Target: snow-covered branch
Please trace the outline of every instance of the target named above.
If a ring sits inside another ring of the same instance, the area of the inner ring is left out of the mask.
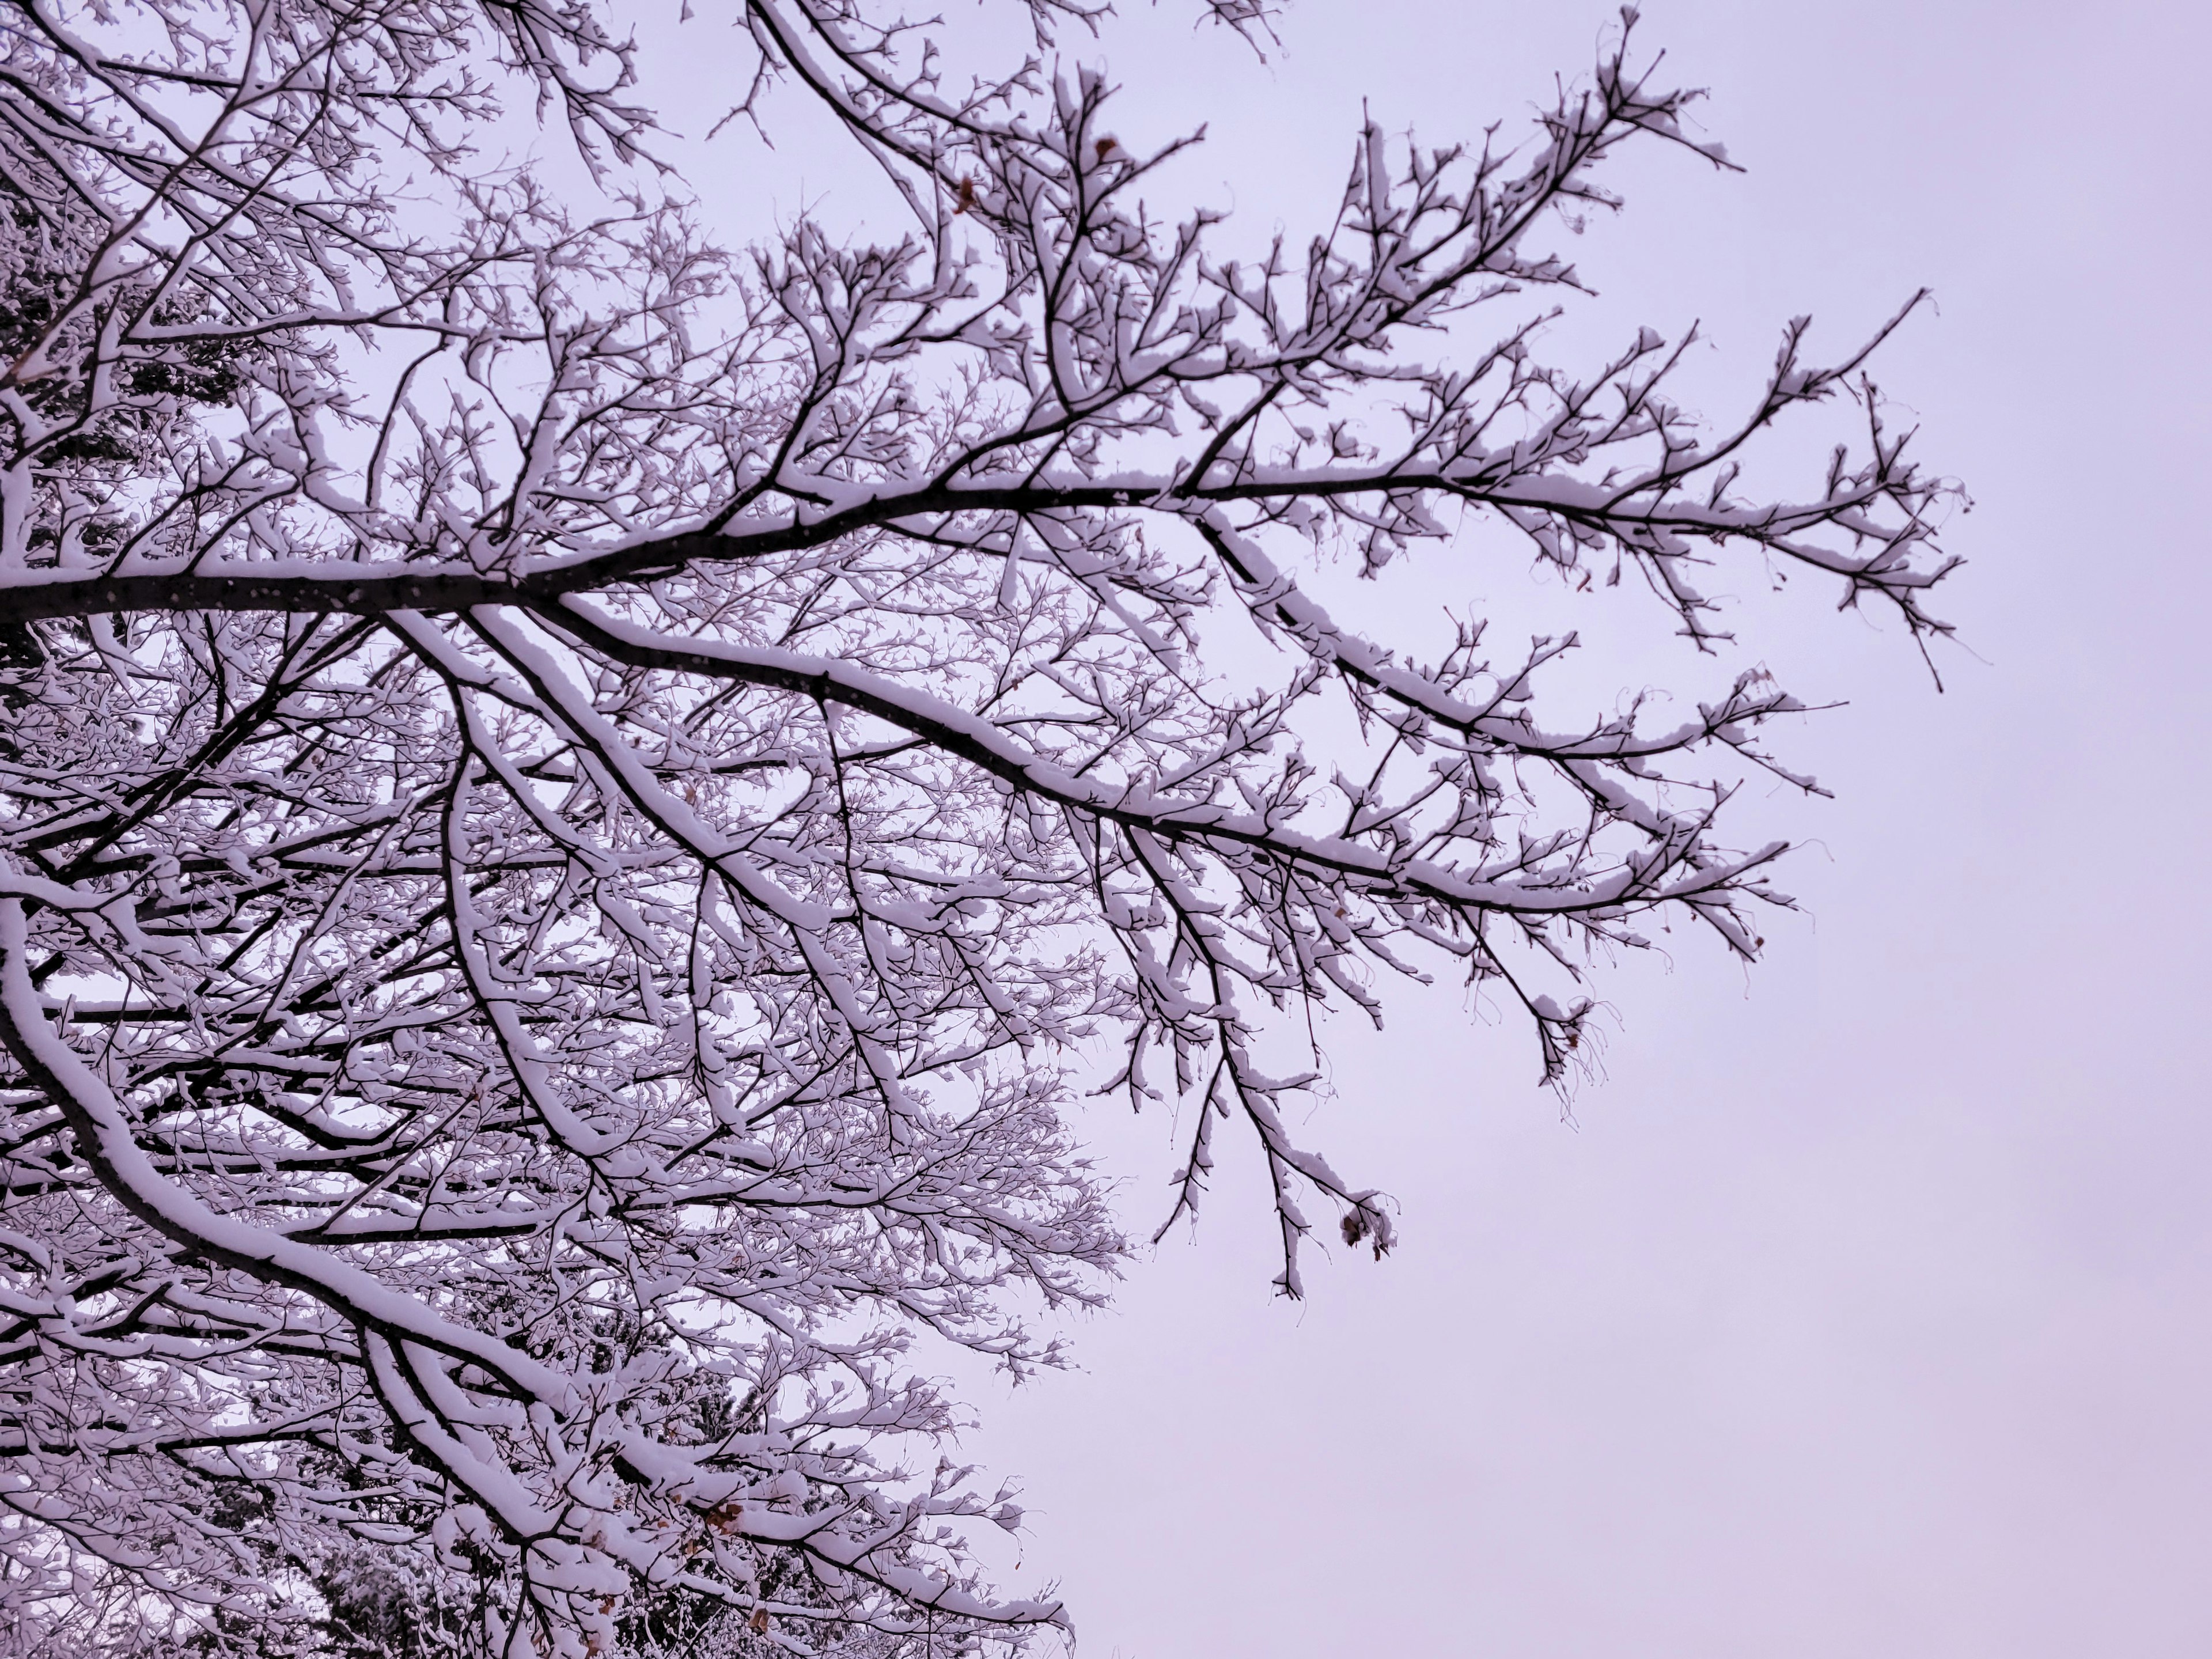
[[[1295,1136],[1305,1010],[1346,1004],[1382,1020],[1391,981],[1458,975],[1527,1018],[1539,1078],[1559,1085],[1583,1051],[1593,967],[1677,920],[1752,957],[1779,843],[1735,842],[1731,795],[1761,774],[1814,791],[1771,744],[1804,705],[1753,665],[1696,678],[1734,647],[1701,572],[1734,561],[1809,577],[1933,640],[1948,485],[1918,468],[1866,373],[1893,321],[1825,362],[1798,319],[1734,422],[1702,427],[1670,395],[1686,343],[1646,333],[1582,372],[1543,360],[1545,307],[1581,292],[1553,227],[1609,204],[1604,164],[1632,143],[1724,167],[1627,33],[1521,138],[1437,150],[1360,131],[1337,216],[1304,246],[1232,258],[1217,214],[1150,217],[1184,140],[1139,155],[1108,131],[1105,79],[1027,57],[960,90],[925,30],[860,0],[739,0],[750,119],[788,92],[818,100],[908,204],[902,239],[848,246],[804,218],[759,247],[717,247],[657,143],[623,19],[588,0],[22,0],[0,27],[0,1541],[26,1636],[101,1651],[173,1639],[240,1654],[375,1627],[428,1653],[981,1653],[1065,1620],[1056,1601],[988,1586],[962,1529],[1020,1512],[941,1456],[957,1413],[918,1354],[948,1344],[1021,1374],[1061,1361],[1052,1311],[1101,1304],[1127,1249],[1070,1118],[1086,1092],[1193,1106],[1168,1222],[1247,1158],[1279,1214],[1287,1294],[1317,1216],[1379,1257],[1396,1239],[1390,1206]],[[1487,537],[1573,594],[1634,574],[1685,647],[1686,715],[1641,696],[1578,717],[1547,692],[1578,630],[1493,649],[1489,621],[1429,614],[1364,632],[1344,580]],[[487,165],[496,136],[528,118],[558,125],[599,198]],[[1753,489],[1771,428],[1841,418],[1831,463],[1791,491]],[[1029,0],[1025,39],[1102,18],[1079,0]],[[1215,18],[1264,42],[1267,7],[1212,0]]]

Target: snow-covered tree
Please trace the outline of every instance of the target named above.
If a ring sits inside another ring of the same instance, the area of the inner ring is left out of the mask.
[[[1215,213],[1149,217],[1178,145],[1136,154],[1105,129],[1106,83],[1054,55],[1091,0],[1004,0],[1029,58],[972,82],[878,0],[732,0],[710,23],[756,117],[811,100],[899,192],[898,239],[853,245],[803,217],[757,246],[718,247],[634,100],[637,50],[611,0],[12,0],[0,13],[0,1639],[17,1652],[982,1653],[1064,1617],[983,1583],[963,1532],[1019,1511],[939,1455],[955,1417],[926,1359],[943,1342],[1024,1372],[1059,1358],[1039,1316],[1102,1300],[1125,1247],[1068,1116],[1086,1091],[1187,1108],[1174,1212],[1194,1207],[1230,1128],[1273,1191],[1288,1295],[1314,1218],[1381,1255],[1392,1214],[1285,1129],[1309,1008],[1334,1000],[1375,1014],[1391,976],[1458,975],[1526,1018],[1546,1079],[1584,1043],[1586,967],[1669,915],[1749,957],[1778,845],[1733,846],[1723,808],[1771,757],[1761,728],[1801,706],[1756,668],[1696,680],[1735,650],[1698,580],[1711,562],[1808,572],[1927,639],[1945,486],[1910,463],[1860,365],[1808,358],[1799,322],[1734,424],[1700,428],[1668,396],[1685,343],[1646,332],[1579,372],[1544,361],[1544,305],[1580,291],[1553,243],[1563,219],[1608,205],[1601,165],[1624,144],[1671,146],[1725,166],[1622,29],[1528,134],[1442,151],[1360,131],[1339,214],[1308,245],[1231,259]],[[1559,591],[1640,584],[1684,645],[1686,720],[1559,707],[1543,691],[1572,634],[1509,643],[1430,603],[1389,637],[1350,626],[1331,585],[1478,539]],[[1777,420],[1824,404],[1847,440],[1794,496],[1751,492],[1739,471]],[[539,172],[493,165],[524,127],[561,148]],[[1264,36],[1258,9],[1211,0],[1221,25]]]

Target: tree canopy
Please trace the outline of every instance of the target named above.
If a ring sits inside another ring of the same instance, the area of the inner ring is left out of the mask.
[[[1702,424],[1668,391],[1688,342],[1645,331],[1581,371],[1547,361],[1544,297],[1582,288],[1553,244],[1564,216],[1611,206],[1602,164],[1632,143],[1727,166],[1623,25],[1530,130],[1439,150],[1366,126],[1333,223],[1235,258],[1216,212],[1150,213],[1183,143],[1133,154],[1107,129],[1108,82],[1057,45],[1103,15],[1084,0],[1007,0],[1013,58],[962,85],[927,27],[864,0],[742,0],[701,11],[753,88],[813,100],[896,188],[909,218],[894,239],[843,240],[809,217],[730,249],[660,158],[620,9],[601,0],[16,0],[0,17],[0,1613],[22,1651],[940,1654],[1016,1646],[1064,1609],[985,1583],[963,1528],[1020,1523],[1012,1498],[939,1455],[954,1412],[926,1356],[949,1342],[1019,1372],[1059,1362],[1052,1310],[1101,1304],[1127,1247],[1070,1115],[1087,1093],[1186,1109],[1170,1219],[1194,1210],[1233,1129],[1273,1192],[1287,1295],[1316,1222],[1382,1255],[1393,1213],[1287,1127],[1308,1009],[1382,1010],[1389,981],[1456,975],[1525,1016],[1539,1076],[1561,1080],[1584,1045],[1591,962],[1670,916],[1750,958],[1779,844],[1734,845],[1729,798],[1761,774],[1809,788],[1765,744],[1802,703],[1755,666],[1670,720],[1641,698],[1581,718],[1543,694],[1574,634],[1516,641],[1431,608],[1392,637],[1340,623],[1328,585],[1506,534],[1539,581],[1641,585],[1693,663],[1736,649],[1699,573],[1739,562],[1807,573],[1928,640],[1948,484],[1911,462],[1854,350],[1815,362],[1799,319],[1735,422]],[[1741,482],[1769,428],[1820,404],[1842,441],[1794,496]],[[593,182],[578,191],[487,161],[515,122],[554,127]],[[1272,27],[1246,0],[1212,0],[1222,27]]]

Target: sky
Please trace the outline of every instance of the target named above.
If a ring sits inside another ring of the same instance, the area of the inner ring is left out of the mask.
[[[1941,693],[1896,630],[1806,600],[1759,609],[1756,653],[1808,701],[1849,700],[1787,738],[1838,799],[1760,804],[1805,845],[1785,869],[1805,913],[1768,927],[1769,961],[1748,972],[1700,945],[1613,971],[1603,1071],[1561,1108],[1534,1084],[1527,1036],[1443,992],[1400,999],[1386,1033],[1329,1028],[1331,1097],[1304,1127],[1347,1173],[1400,1200],[1403,1245],[1384,1263],[1346,1249],[1310,1264],[1304,1305],[1273,1299],[1273,1243],[1253,1160],[1226,1158],[1202,1225],[1139,1256],[1112,1311],[1075,1326],[1079,1373],[969,1389],[980,1419],[962,1451],[1027,1488],[1018,1583],[1058,1581],[1088,1659],[1465,1654],[1493,1659],[2201,1657],[2212,1637],[2212,1122],[2207,1122],[2207,692],[2208,215],[2195,66],[2212,45],[2206,12],[2185,5],[1657,0],[1638,37],[1711,95],[1700,118],[1747,173],[1652,154],[1609,175],[1631,204],[1574,249],[1602,296],[1563,346],[1699,319],[1711,347],[1692,368],[1717,416],[1757,381],[1784,319],[1805,311],[1830,343],[1869,329],[1920,286],[1935,293],[1875,365],[1926,460],[1972,492],[1947,544],[1969,562],[1942,597],[1962,646],[1939,654]],[[1264,63],[1163,0],[1086,47],[1125,88],[1115,119],[1135,149],[1203,119],[1209,141],[1176,177],[1256,242],[1279,222],[1297,239],[1333,204],[1362,108],[1437,142],[1526,119],[1559,74],[1585,70],[1613,11],[1597,3],[1297,0]],[[1084,1131],[1120,1174],[1133,1229],[1165,1213],[1169,1121],[1102,1107]],[[705,192],[787,210],[859,188],[787,145],[771,176],[739,149]],[[1432,606],[1463,571],[1407,576],[1395,603]],[[1626,685],[1663,662],[1597,663]]]

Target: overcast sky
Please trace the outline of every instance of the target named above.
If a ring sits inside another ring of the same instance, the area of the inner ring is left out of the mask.
[[[1787,741],[1840,799],[1771,807],[1808,846],[1786,871],[1808,913],[1768,929],[1772,960],[1747,975],[1702,945],[1618,971],[1601,988],[1619,1020],[1570,1123],[1537,1088],[1524,1031],[1468,1018],[1457,994],[1403,1000],[1388,1035],[1330,1034],[1334,1097],[1306,1127],[1341,1166],[1402,1201],[1404,1247],[1383,1265],[1347,1250],[1310,1268],[1304,1307],[1271,1300],[1272,1242],[1249,1159],[1228,1157],[1203,1227],[1137,1262],[1115,1313],[1077,1328],[1084,1373],[980,1392],[968,1454],[1025,1480],[1031,1515],[1018,1582],[1057,1577],[1097,1659],[1468,1653],[1498,1659],[2184,1656],[2212,1653],[2212,1139],[2206,1109],[2208,637],[2208,348],[2202,7],[1658,0],[1638,33],[1711,98],[1703,118],[1750,172],[1733,178],[1655,154],[1614,176],[1632,206],[1575,247],[1605,298],[1585,328],[1705,324],[1700,389],[1752,388],[1784,318],[1810,311],[1832,345],[1928,284],[1941,308],[1913,319],[1877,363],[1885,389],[1919,418],[1923,457],[1966,483],[1978,506],[1948,535],[1971,564],[1943,597],[1970,649],[1945,653],[1940,696],[1899,635],[1808,602],[1760,614],[1757,651],[1807,700],[1850,699]],[[1204,119],[1210,143],[1177,178],[1255,242],[1278,221],[1297,237],[1333,204],[1364,98],[1386,125],[1441,140],[1525,119],[1559,73],[1586,70],[1610,9],[1588,1],[1299,0],[1264,66],[1167,0],[1106,33],[1124,131],[1145,142]],[[1146,1230],[1165,1206],[1167,1122],[1093,1122]],[[1433,606],[1467,574],[1396,588],[1399,603]],[[759,174],[734,162],[719,186],[758,199]],[[1622,685],[1666,671],[1641,658],[1613,667]]]

